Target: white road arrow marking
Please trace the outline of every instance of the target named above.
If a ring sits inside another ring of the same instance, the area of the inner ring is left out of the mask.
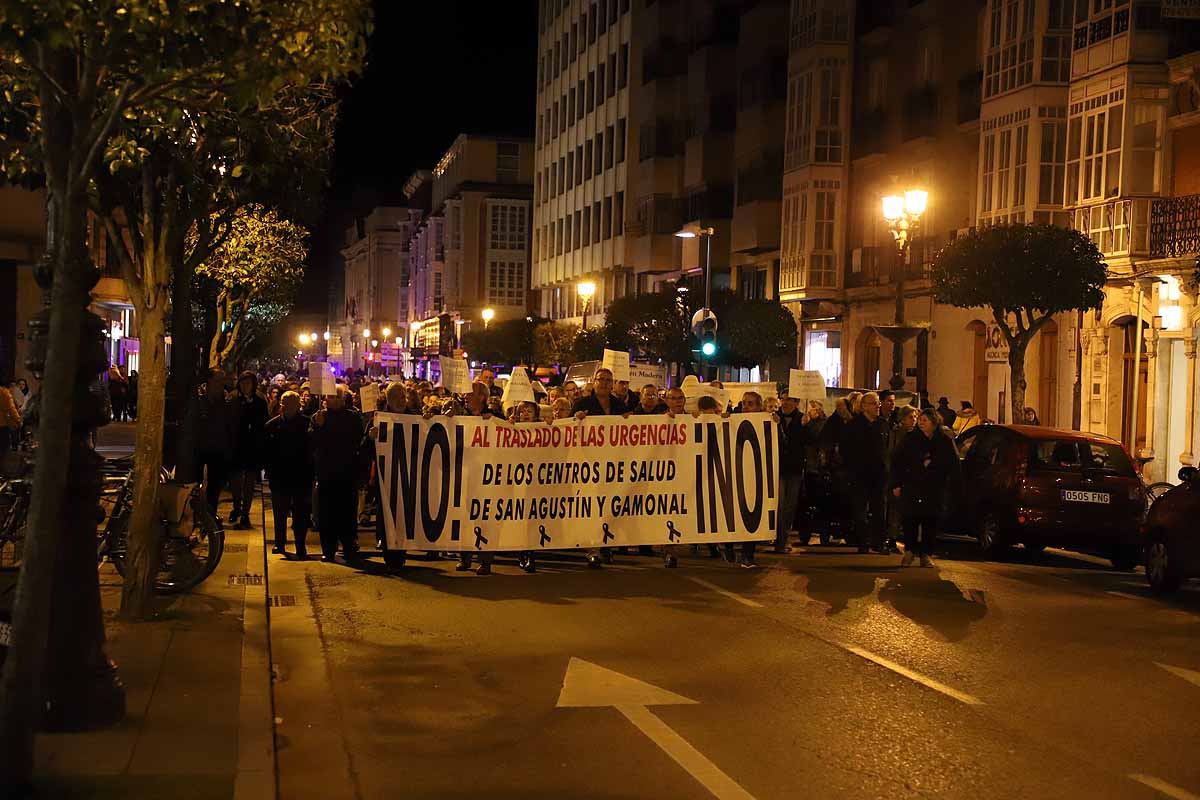
[[[672,692],[572,656],[569,662],[556,707],[614,707],[714,796],[720,800],[754,800],[750,794],[646,707],[650,705],[695,705],[696,701]]]
[[[1180,667],[1165,664],[1158,662],[1154,662],[1157,666],[1194,685],[1200,688],[1200,672]]]

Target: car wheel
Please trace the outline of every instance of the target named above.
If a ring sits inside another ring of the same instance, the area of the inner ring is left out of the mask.
[[[1155,539],[1150,542],[1146,549],[1146,573],[1148,582],[1152,590],[1157,593],[1166,594],[1173,592],[1178,589],[1181,581],[1178,575],[1174,574],[1171,569],[1170,555],[1166,542],[1161,539]]]
[[[1140,560],[1137,548],[1131,545],[1122,544],[1117,546],[1110,560],[1115,570],[1123,571],[1131,571],[1135,569]]]
[[[980,556],[987,558],[1001,558],[1008,552],[1009,546],[1005,529],[998,514],[989,511],[979,520],[976,530],[977,551]]]

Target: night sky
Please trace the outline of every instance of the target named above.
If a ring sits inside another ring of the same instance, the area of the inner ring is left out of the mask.
[[[432,168],[459,132],[532,136],[536,86],[537,3],[533,0],[434,0],[375,0],[375,28],[365,73],[346,91],[338,125],[332,185],[325,196],[297,311],[324,313],[327,308],[330,271],[338,266],[343,233],[356,215],[365,215],[374,206],[386,201],[403,202],[402,184],[415,169]]]

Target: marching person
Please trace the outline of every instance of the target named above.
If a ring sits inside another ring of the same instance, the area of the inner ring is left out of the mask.
[[[746,391],[741,398],[739,413],[761,413],[765,410],[761,395],[755,391]],[[741,542],[741,552],[737,560],[738,565],[745,569],[756,569],[758,566],[755,559],[756,542],[752,541]],[[734,552],[733,543],[727,543],[725,547],[726,560],[732,561]]]
[[[888,454],[889,476],[889,487],[900,468],[899,461],[901,444],[908,435],[916,429],[918,410],[915,406],[904,406],[899,409],[897,425],[892,428],[889,438]],[[894,541],[900,541],[902,532],[901,513],[901,502],[893,494],[887,498],[887,526],[889,538]]]
[[[840,450],[847,472],[854,516],[854,529],[859,553],[883,550],[883,508],[886,478],[886,452],[889,430],[880,416],[880,401],[876,392],[868,392],[859,399],[859,411],[845,426],[841,434]]]
[[[578,399],[572,406],[572,413],[576,418],[581,420],[589,416],[612,415],[622,415],[625,410],[624,404],[613,393],[614,383],[612,371],[602,366],[595,371],[593,379],[593,392]]]
[[[267,402],[257,394],[257,377],[254,372],[248,370],[241,373],[233,401],[237,428],[234,440],[231,485],[233,507],[228,520],[240,529],[250,529],[249,513],[261,467],[261,457],[263,430],[268,418]]]
[[[310,419],[300,413],[300,396],[296,392],[286,391],[279,400],[280,414],[269,420],[264,427],[263,458],[271,490],[274,530],[273,554],[285,554],[288,516],[291,516],[296,559],[303,561],[307,559],[306,545],[313,478],[313,467],[309,436]]]
[[[641,389],[638,403],[628,411],[626,415],[655,415],[668,413],[668,405],[660,399],[657,386],[653,384],[646,384]]]
[[[918,430],[907,433],[895,457],[893,475],[891,482],[893,496],[900,500],[905,549],[901,567],[910,566],[919,555],[921,567],[934,567],[931,557],[936,540],[938,519],[948,486],[952,485],[960,466],[957,452],[951,437],[941,423],[940,415],[934,410],[928,409],[921,412],[917,419]]]
[[[792,551],[789,540],[805,487],[808,448],[815,440],[809,416],[801,411],[798,399],[784,395],[777,417],[779,432],[780,485],[779,504],[774,553],[785,554]],[[800,539],[802,544],[807,543],[808,535],[802,531]]]
[[[338,545],[341,544],[344,558],[349,563],[358,556],[356,503],[360,448],[363,431],[361,416],[347,405],[348,389],[343,385],[336,385],[336,392],[326,398],[326,407],[312,417],[311,435],[321,519],[320,534],[323,562],[335,562]]]
[[[957,417],[956,412],[949,407],[949,399],[944,396],[939,398],[936,409],[941,419],[941,424],[948,428],[952,428],[955,424]]]
[[[981,419],[970,401],[960,401],[961,407],[953,424],[953,430],[955,437],[960,436],[966,431],[980,424]]]
[[[687,413],[685,408],[686,400],[686,396],[680,387],[673,387],[668,389],[665,395],[666,412],[669,416],[673,417]]]
[[[236,408],[225,397],[226,372],[219,368],[212,368],[209,372],[206,382],[200,393],[193,397],[189,412],[190,419],[188,429],[195,432],[197,444],[196,456],[194,462],[197,470],[203,473],[206,499],[215,519],[220,524],[218,504],[229,474],[237,428]]]
[[[463,407],[456,408],[452,406],[447,409],[446,413],[452,416],[458,414],[472,416],[478,416],[486,420],[493,416],[490,405],[492,397],[488,384],[479,380],[472,383],[472,391],[464,397]],[[480,551],[480,566],[476,571],[476,575],[486,575],[491,574],[495,553],[491,551]],[[467,571],[471,569],[472,553],[466,549],[459,552],[459,561],[455,568],[456,571]]]

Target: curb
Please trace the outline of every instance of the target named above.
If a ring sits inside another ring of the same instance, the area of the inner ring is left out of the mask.
[[[245,586],[238,733],[238,763],[233,795],[234,800],[260,800],[277,797],[274,707],[269,634],[270,622],[270,591],[266,560],[265,498],[260,485],[259,498],[263,530],[245,536],[247,548],[245,574],[262,574],[262,587],[250,585]]]

